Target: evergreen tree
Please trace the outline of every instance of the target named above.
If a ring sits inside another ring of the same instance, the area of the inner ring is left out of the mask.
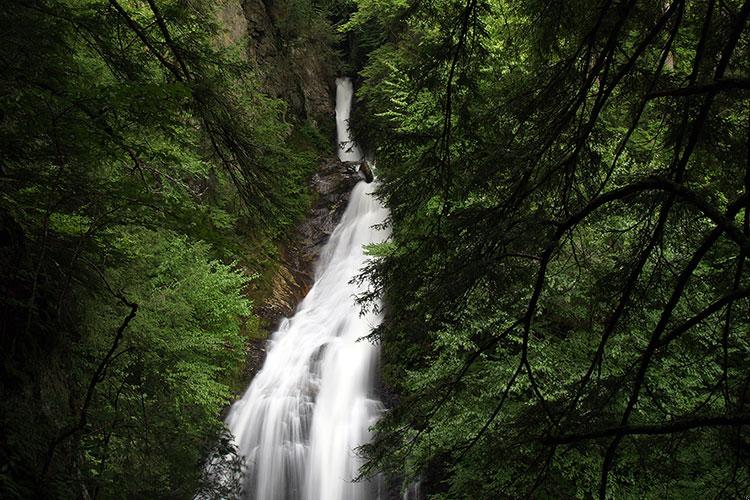
[[[392,211],[393,241],[372,250],[383,257],[369,269],[376,282],[372,294],[386,294],[387,319],[374,335],[383,342],[386,384],[396,393],[397,403],[378,426],[379,437],[369,449],[371,465],[413,479],[421,476],[435,498],[561,497],[640,498],[700,498],[743,497],[750,487],[748,455],[748,294],[750,139],[748,2],[536,1],[401,2],[360,0],[347,28],[355,32],[377,30],[385,35],[364,62],[357,126],[359,140],[375,146],[382,196]]]
[[[252,273],[267,268],[273,246],[308,206],[304,181],[316,163],[311,148],[291,152],[286,145],[292,129],[284,119],[284,103],[261,94],[255,75],[243,58],[244,46],[224,43],[216,16],[221,5],[211,1],[61,0],[11,0],[0,3],[0,318],[0,396],[0,494],[3,498],[138,497],[192,497],[201,479],[201,460],[222,431],[219,413],[228,402],[244,361],[245,336],[257,334],[258,323],[246,294]]]

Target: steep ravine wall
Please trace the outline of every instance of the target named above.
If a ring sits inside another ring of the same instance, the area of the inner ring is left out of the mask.
[[[219,17],[225,32],[225,44],[245,40],[247,60],[255,69],[263,91],[269,95],[283,100],[287,105],[287,121],[294,127],[313,127],[318,134],[331,140],[316,171],[310,179],[307,188],[313,200],[304,218],[278,246],[278,255],[270,276],[266,276],[262,292],[255,296],[255,311],[261,319],[261,333],[270,334],[283,317],[290,317],[313,283],[314,264],[324,244],[339,221],[347,204],[350,191],[362,177],[354,166],[339,161],[335,153],[335,77],[341,65],[334,49],[333,29],[328,21],[312,10],[307,17],[298,4],[293,6],[286,1],[234,0],[223,6]],[[265,336],[249,340],[246,365],[240,391],[261,367],[265,357]]]
[[[255,305],[268,330],[283,316],[290,314],[307,291],[312,281],[312,265],[322,244],[335,226],[346,204],[349,191],[359,175],[334,158],[334,92],[333,85],[338,63],[324,37],[316,41],[312,32],[296,29],[289,5],[282,3],[264,3],[260,0],[231,0],[221,8],[220,22],[224,28],[224,44],[246,39],[246,58],[254,67],[266,93],[288,102],[287,120],[295,127],[312,127],[330,139],[330,159],[321,161],[317,172],[307,183],[313,199],[307,215],[279,245],[277,262],[267,296]],[[88,497],[81,476],[82,452],[75,436],[58,445],[46,477],[63,478],[64,483],[51,485],[36,478],[49,454],[49,443],[54,442],[63,424],[77,416],[82,398],[73,361],[80,353],[74,353],[79,337],[71,337],[67,331],[38,329],[39,344],[18,343],[6,354],[10,363],[0,388],[0,398],[5,402],[0,411],[0,498],[4,489],[12,487],[16,496],[33,498],[16,485],[38,485],[40,490],[70,493],[57,498]],[[21,261],[26,258],[22,231],[0,214],[0,261],[10,263],[8,268],[22,268]],[[3,311],[5,317],[14,319],[4,325],[5,331],[20,332],[29,329],[27,305],[18,303]],[[247,374],[251,376],[263,360],[263,341],[256,341],[250,349]],[[24,291],[25,282],[21,278],[3,282],[5,288]],[[34,429],[34,436],[12,435],[7,431],[11,429]],[[11,469],[8,463],[25,465]]]
[[[340,64],[334,50],[334,30],[327,20],[309,6],[308,12],[298,4],[292,4],[287,0],[275,1],[265,0],[233,0],[222,7],[219,21],[224,25],[227,42],[233,42],[244,38],[246,42],[246,54],[248,61],[256,70],[263,91],[271,96],[283,99],[287,103],[290,121],[307,121],[313,125],[329,129],[333,121],[334,99],[334,80]]]

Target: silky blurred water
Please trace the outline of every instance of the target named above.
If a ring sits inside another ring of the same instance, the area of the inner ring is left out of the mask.
[[[354,449],[370,440],[369,427],[375,423],[383,407],[374,394],[374,379],[379,347],[363,339],[381,320],[378,314],[371,312],[363,314],[353,298],[367,286],[350,283],[366,262],[363,245],[384,240],[389,234],[372,226],[384,222],[388,212],[371,193],[376,185],[360,182],[354,188],[342,218],[323,250],[316,266],[314,285],[291,318],[283,320],[269,341],[265,363],[241,399],[233,405],[227,418],[227,423],[246,462],[244,496],[258,499],[367,500],[379,497],[379,482],[352,482],[362,463]],[[353,92],[351,79],[337,79],[336,112],[338,139],[346,146],[339,150],[339,157],[346,162],[363,159],[360,150],[351,140],[347,127]]]

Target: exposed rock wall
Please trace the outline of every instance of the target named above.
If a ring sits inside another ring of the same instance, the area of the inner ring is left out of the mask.
[[[217,16],[223,32],[221,39],[218,41],[225,46],[229,46],[237,42],[246,37],[248,28],[248,23],[243,10],[240,0],[232,0],[222,4],[218,11]],[[248,54],[244,53],[245,57]]]
[[[327,39],[334,31],[325,19],[309,7],[309,15],[304,19],[305,10],[301,10],[299,5],[292,6],[288,0],[242,0],[242,8],[245,19],[245,29],[232,29],[238,34],[247,34],[247,51],[249,62],[259,69],[258,74],[264,91],[272,96],[282,98],[289,106],[289,110],[295,118],[310,121],[315,124],[323,124],[332,119],[334,106],[334,89],[333,84],[338,63],[332,48],[333,39]]]
[[[274,321],[283,316],[291,316],[298,302],[306,295],[313,283],[314,265],[324,245],[340,220],[346,207],[350,193],[355,184],[364,178],[356,169],[356,164],[334,160],[328,160],[322,163],[320,170],[311,178],[310,187],[316,199],[304,221],[296,229],[289,241],[281,247],[282,267],[274,278],[272,294],[268,301],[260,308],[260,314],[263,319]]]

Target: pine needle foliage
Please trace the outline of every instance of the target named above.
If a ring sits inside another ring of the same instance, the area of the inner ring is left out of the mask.
[[[384,379],[397,401],[378,426],[378,439],[368,448],[371,470],[385,469],[410,481],[419,479],[433,498],[742,498],[750,490],[748,371],[749,278],[746,257],[750,247],[749,2],[604,0],[563,2],[482,0],[422,2],[360,0],[348,27],[355,32],[374,23],[391,36],[370,53],[358,94],[357,137],[375,147],[382,197],[391,209],[392,243],[376,250],[382,257],[367,271],[375,279],[372,295],[385,294],[387,319],[374,335],[384,344]]]
[[[246,39],[228,45],[217,20],[222,3],[199,0],[11,0],[0,3],[0,365],[0,492],[2,498],[187,498],[213,487],[201,478],[201,461],[222,431],[219,415],[243,366],[245,338],[259,328],[246,293],[256,270],[266,267],[275,243],[296,222],[307,206],[306,180],[315,166],[315,152],[287,148],[292,128],[284,119],[285,104],[260,92],[257,77],[243,57]]]

